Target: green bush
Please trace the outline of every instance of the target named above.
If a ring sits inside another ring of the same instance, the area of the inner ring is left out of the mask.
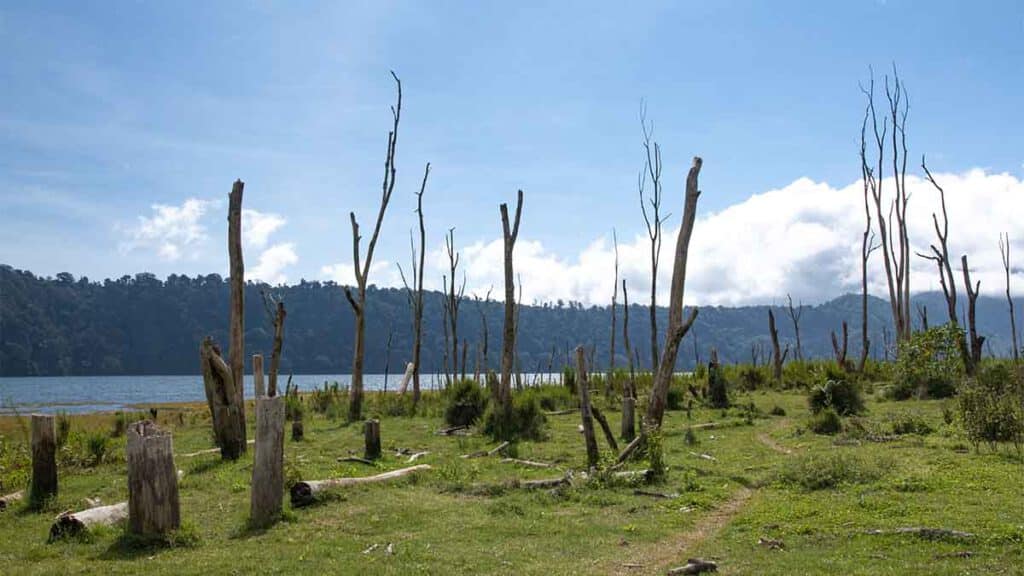
[[[774,405],[772,409],[770,410],[769,414],[773,416],[778,416],[782,417],[787,415],[785,409],[778,405]]]
[[[900,343],[898,356],[893,371],[893,385],[887,393],[892,399],[903,400],[914,398],[942,398],[951,396],[956,393],[957,383],[964,372],[961,345],[964,336],[959,328],[949,323],[912,334],[910,339]]]
[[[960,390],[958,401],[960,420],[969,439],[976,448],[983,442],[994,449],[999,442],[1012,442],[1019,447],[1024,441],[1024,386],[1016,375],[1004,363],[983,365],[975,378],[966,380]]]
[[[845,452],[830,452],[822,454],[813,454],[789,460],[778,476],[783,484],[795,485],[809,491],[834,488],[846,484],[859,484],[872,482],[882,476],[882,468],[874,463]]]
[[[71,421],[68,415],[64,410],[57,413],[56,421],[57,419],[56,434],[56,444],[58,448],[65,445],[68,439],[71,426]]]
[[[811,411],[816,414],[828,408],[832,409],[838,414],[844,416],[863,414],[865,407],[859,384],[851,380],[827,380],[824,384],[813,388],[808,397],[808,403]]]
[[[578,406],[578,402],[569,389],[563,386],[551,385],[544,385],[530,388],[522,393],[533,395],[543,410],[550,411],[554,411],[575,408]]]
[[[490,436],[495,440],[544,440],[546,433],[546,419],[535,395],[528,392],[513,395],[513,404],[510,410],[493,403],[489,403],[483,417],[484,427],[484,433]]]
[[[738,377],[740,388],[745,391],[754,391],[765,387],[768,379],[764,369],[752,366],[745,366],[740,369]]]
[[[466,379],[457,382],[451,386],[447,392],[447,402],[444,416],[446,423],[452,426],[468,426],[473,424],[483,415],[487,402],[486,396],[480,386],[474,380]]]
[[[330,383],[324,382],[323,388],[314,388],[309,396],[309,403],[310,407],[314,412],[322,414],[328,414],[332,419],[336,418],[340,415],[347,414],[347,388],[341,386],[336,382]]]
[[[669,386],[666,399],[666,409],[670,411],[677,411],[683,409],[683,401],[685,397],[685,390],[674,383]]]
[[[808,427],[817,434],[832,435],[839,433],[842,429],[842,422],[840,417],[835,410],[830,407],[822,410],[816,413],[812,416]]]
[[[922,435],[930,434],[934,430],[921,413],[917,412],[903,411],[892,413],[889,418],[890,427],[892,434],[899,435],[913,434]]]
[[[91,460],[90,465],[97,466],[103,463],[107,455],[109,448],[109,439],[104,435],[95,433],[88,435],[87,442],[88,453]]]
[[[711,407],[716,408],[725,408],[729,407],[730,403],[728,395],[728,383],[723,372],[717,365],[708,369],[708,401]]]

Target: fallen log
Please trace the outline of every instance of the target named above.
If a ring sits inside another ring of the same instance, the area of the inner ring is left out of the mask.
[[[674,499],[680,497],[679,493],[663,493],[637,489],[632,493],[635,495],[652,497],[660,499]]]
[[[554,464],[543,462],[534,461],[514,458],[505,458],[500,461],[503,463],[513,463],[519,465],[530,467],[539,468],[553,468]]]
[[[422,457],[427,456],[430,452],[428,451],[421,451],[410,455],[407,461],[409,463],[411,463]]]
[[[441,429],[435,432],[436,435],[450,436],[451,435],[461,435],[460,433],[469,433],[463,431],[468,431],[470,427],[467,425],[460,425],[458,426],[454,426],[447,428]]]
[[[681,567],[671,569],[666,573],[670,576],[699,574],[705,572],[717,572],[717,565],[715,562],[707,561],[697,558],[692,558],[687,560],[687,564]]]
[[[596,406],[591,406],[592,415],[598,422],[602,429],[606,439],[610,447],[613,451],[617,452],[619,448],[608,422],[602,412]]]
[[[376,465],[373,461],[363,458],[355,456],[349,456],[336,459],[339,462],[350,462],[359,463],[371,466],[375,466]]]
[[[874,529],[863,532],[869,535],[906,534],[914,535],[927,540],[958,539],[973,539],[975,534],[967,532],[944,528],[918,527],[900,527],[898,528],[885,530],[881,529]]]
[[[645,434],[641,433],[634,438],[622,451],[616,460],[615,464],[612,466],[620,466],[633,455],[643,442]]]
[[[699,454],[691,451],[688,453],[692,456],[703,459],[711,461],[718,461],[715,457],[705,453],[701,453]]]
[[[464,459],[492,456],[495,454],[500,452],[509,446],[510,443],[508,441],[504,441],[496,447],[490,450],[482,450],[460,456]]]
[[[545,411],[544,414],[548,416],[556,416],[574,414],[578,411],[575,409],[564,409],[566,410],[549,411]]]
[[[430,465],[422,464],[366,477],[352,477],[331,479],[316,481],[315,480],[299,482],[291,486],[290,493],[292,507],[298,507],[308,505],[312,503],[327,490],[333,488],[351,486],[360,484],[380,482],[400,478],[418,472],[432,469]]]
[[[559,478],[519,481],[517,487],[529,489],[545,489],[554,488],[569,484],[571,480],[571,476],[567,475]]]
[[[15,502],[22,500],[24,496],[24,490],[19,490],[19,491],[0,497],[0,511],[3,511]]]
[[[66,511],[57,516],[50,530],[49,540],[53,541],[62,538],[81,534],[97,526],[110,526],[128,519],[128,502],[122,502],[116,504],[96,507],[78,512]]]

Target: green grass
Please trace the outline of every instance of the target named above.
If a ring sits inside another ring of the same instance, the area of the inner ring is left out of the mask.
[[[186,475],[180,485],[185,529],[168,546],[142,545],[125,537],[120,528],[101,530],[84,539],[46,544],[50,522],[60,510],[84,508],[87,496],[110,504],[127,498],[124,438],[112,439],[107,459],[97,466],[62,469],[60,495],[41,512],[29,512],[20,504],[0,514],[0,571],[4,574],[210,574],[214,573],[435,574],[658,574],[694,555],[718,559],[722,574],[1024,574],[1024,464],[1012,449],[965,453],[962,433],[943,422],[939,402],[869,403],[858,427],[891,435],[893,415],[910,408],[934,430],[928,434],[907,434],[875,443],[853,429],[832,438],[809,433],[806,399],[798,394],[756,393],[734,397],[741,404],[755,403],[763,415],[776,405],[785,409],[786,417],[758,417],[748,426],[744,410],[695,410],[690,421],[683,412],[668,412],[662,441],[668,472],[666,483],[644,489],[679,496],[668,500],[634,494],[635,487],[613,483],[582,483],[560,491],[480,490],[513,479],[551,478],[561,472],[518,467],[494,457],[465,460],[459,455],[494,446],[486,437],[440,437],[433,433],[444,425],[438,409],[428,417],[382,417],[384,457],[377,467],[337,462],[338,457],[363,453],[362,428],[306,412],[304,443],[286,442],[287,469],[305,479],[365,475],[407,466],[395,448],[431,451],[418,461],[435,469],[408,480],[341,490],[333,498],[304,509],[287,509],[283,521],[264,531],[247,528],[252,450],[238,462],[221,462],[216,454],[175,460]],[[515,446],[518,458],[552,462],[562,469],[583,469],[586,456],[576,414],[548,417],[549,439]],[[173,430],[177,455],[211,447],[208,420],[200,409],[182,419],[172,410],[160,410],[160,424]],[[798,464],[840,459],[840,476],[863,465],[875,472],[813,490],[785,478]],[[903,526],[945,527],[978,534],[971,542],[930,541],[907,535],[868,535],[865,531]],[[109,416],[72,417],[72,430],[110,429]],[[11,418],[0,420],[0,436],[8,447],[22,442],[20,429]],[[9,457],[0,475],[7,485],[17,477],[17,457]],[[693,429],[697,444],[685,443],[687,425],[716,421],[720,426]],[[760,537],[783,540],[786,551],[769,550],[757,544]],[[618,430],[619,413],[607,411],[613,429]],[[750,491],[750,499],[731,506],[733,499]],[[971,550],[972,558],[941,556]],[[624,568],[626,562],[643,563],[643,568]],[[610,452],[599,435],[603,455]]]

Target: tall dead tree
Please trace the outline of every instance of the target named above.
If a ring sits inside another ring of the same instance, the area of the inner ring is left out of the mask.
[[[1015,363],[1019,362],[1019,353],[1013,300],[1011,295],[1010,280],[1011,275],[1010,244],[1009,236],[1007,232],[1004,242],[1004,235],[1000,235],[1000,249],[1001,257],[1005,273],[1006,287],[1006,295],[1008,303],[1012,345],[1012,356]]]
[[[585,351],[583,346],[577,346],[576,351],[577,378],[580,403],[581,418],[587,456],[588,468],[595,468],[599,463],[600,456],[593,425],[593,416],[589,393],[589,380],[585,364]]]
[[[657,327],[657,278],[663,234],[662,225],[669,215],[661,217],[662,190],[661,177],[662,167],[660,146],[653,138],[653,123],[649,124],[646,118],[646,106],[642,103],[640,116],[643,138],[643,146],[645,153],[645,164],[638,177],[639,198],[642,212],[651,246],[651,251],[650,322],[651,372],[657,372],[659,365],[659,353]],[[650,196],[646,198],[646,186],[649,177],[652,189]],[[651,206],[648,213],[648,202]]]
[[[871,254],[880,247],[875,242],[875,234],[872,228],[872,219],[869,200],[871,196],[868,176],[870,168],[867,162],[866,149],[867,143],[866,132],[867,122],[871,109],[871,103],[868,104],[862,123],[860,156],[861,160],[863,191],[863,200],[865,216],[865,227],[862,238],[861,256],[861,352],[857,368],[858,372],[864,372],[866,363],[870,352],[870,344],[868,320],[868,265]]]
[[[241,218],[244,183],[240,180],[236,180],[229,195],[228,232],[228,246],[229,256],[231,309],[229,322],[230,344],[228,362],[237,384],[234,390],[240,428],[241,452],[246,452],[246,438],[244,388],[244,367],[245,363],[244,350],[244,265],[241,238]]]
[[[261,292],[266,312],[271,321],[274,332],[268,384],[267,396],[274,397],[277,393],[277,379],[283,345],[284,327],[286,312],[284,302],[275,296]]]
[[[702,164],[701,157],[694,157],[692,165],[687,176],[683,215],[676,245],[670,293],[668,324],[666,329],[664,349],[654,379],[646,417],[645,426],[660,428],[662,423],[669,389],[676,362],[679,344],[697,317],[697,307],[692,307],[687,318],[683,320],[683,305],[688,251],[696,216],[697,202],[701,192],[698,188],[698,179]]]
[[[963,255],[961,260],[965,287],[968,299],[968,317],[967,315],[971,363],[968,368],[968,371],[971,375],[980,363],[985,337],[978,335],[976,327],[976,302],[979,295],[980,281],[972,285],[969,268],[967,255]]]
[[[510,223],[507,203],[500,204],[500,211],[503,229],[505,301],[500,383],[498,393],[499,404],[508,412],[512,407],[512,395],[511,390],[513,365],[515,353],[516,325],[516,316],[515,279],[513,267],[513,254],[514,246],[518,236],[523,200],[523,193],[520,189],[517,194],[517,201],[514,220]]]
[[[412,235],[410,231],[410,246],[412,254],[412,271],[413,285],[411,289],[399,264],[399,272],[405,286],[412,316],[413,332],[413,342],[412,359],[413,405],[417,406],[420,400],[421,392],[420,386],[423,304],[423,277],[425,253],[425,230],[423,210],[423,196],[430,171],[430,163],[426,163],[420,190],[417,194],[417,207],[416,212],[419,223],[419,249],[414,245]]]
[[[868,100],[868,110],[872,125],[877,156],[872,166],[866,154],[866,145],[862,145],[862,171],[865,176],[875,207],[875,215],[878,223],[891,310],[897,341],[902,342],[910,337],[912,325],[910,307],[910,244],[908,236],[907,216],[908,194],[905,181],[907,157],[906,133],[905,129],[909,106],[905,89],[894,66],[892,85],[887,74],[885,78],[885,94],[888,105],[884,117],[879,121],[874,102],[874,80],[873,75],[868,89],[861,88]],[[892,199],[884,206],[886,196],[883,190],[887,143],[890,147],[892,178],[895,191]]]
[[[850,371],[850,366],[847,360],[848,340],[848,326],[845,320],[842,323],[842,336],[841,343],[834,330],[831,334],[832,345],[837,364],[843,371]]]
[[[796,360],[803,360],[799,326],[799,323],[802,316],[804,307],[802,302],[795,308],[790,294],[787,294],[787,310],[793,324],[794,328],[796,342],[795,355]]]
[[[239,405],[236,388],[242,384],[236,381],[233,371],[223,359],[219,348],[209,336],[201,342],[200,351],[201,372],[203,376],[204,388],[210,411],[214,432],[214,438],[220,450],[223,459],[236,460],[245,449],[244,425],[240,416],[241,409]]]
[[[360,265],[360,239],[359,226],[354,212],[350,212],[353,242],[353,265],[357,288],[355,296],[349,286],[345,286],[345,295],[353,310],[355,318],[355,339],[353,351],[352,376],[349,397],[348,421],[355,421],[362,418],[362,402],[364,394],[363,369],[365,350],[365,326],[367,285],[374,252],[388,204],[394,188],[396,171],[395,162],[395,153],[401,112],[402,96],[401,80],[392,72],[390,73],[397,86],[397,104],[391,107],[393,126],[389,131],[380,206],[373,233],[367,248],[365,259]]]
[[[632,440],[635,436],[635,412],[636,396],[634,360],[629,337],[629,306],[627,285],[625,277],[622,282],[623,297],[624,301],[623,308],[623,335],[624,347],[628,363],[629,373],[628,382],[624,383],[623,390],[623,401],[621,431],[621,436],[627,440]]]
[[[454,248],[454,228],[450,228],[445,239],[447,253],[449,262],[450,282],[445,281],[445,290],[446,294],[445,307],[448,323],[446,329],[450,335],[451,351],[451,383],[457,379],[459,372],[459,360],[458,315],[466,284],[465,275],[461,286],[457,291],[455,281],[460,255]],[[464,364],[461,371],[465,372]]]
[[[974,365],[967,341],[962,335],[958,316],[956,279],[952,269],[948,246],[949,228],[949,222],[944,189],[936,180],[928,168],[924,156],[922,157],[921,167],[932,186],[939,192],[940,204],[943,219],[940,226],[937,213],[933,212],[933,224],[938,243],[929,245],[931,253],[927,254],[917,253],[918,256],[935,262],[939,273],[940,284],[947,307],[949,322],[961,335],[958,339],[961,354],[966,371],[972,375],[974,371]]]
[[[482,306],[478,296],[475,298],[476,308],[481,320],[482,343],[481,348],[483,363],[483,372],[486,374],[490,369],[488,354],[489,344],[489,333],[486,313],[484,308],[489,304],[492,287],[487,292]]]
[[[783,364],[789,351],[788,345],[783,353],[780,346],[774,313],[770,307],[768,308],[769,333],[771,340],[773,352],[772,358],[773,362],[773,377],[776,382],[782,382]]]
[[[616,341],[616,310],[618,290],[618,277],[619,265],[617,239],[617,233],[613,227],[614,265],[614,272],[613,293],[610,312],[611,318],[611,326],[609,356],[609,369],[607,378],[605,380],[605,397],[610,399],[612,392],[612,380],[614,376],[615,365]]]

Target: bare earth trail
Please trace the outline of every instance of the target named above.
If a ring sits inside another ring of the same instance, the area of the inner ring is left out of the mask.
[[[685,559],[694,555],[690,552],[715,535],[738,515],[755,493],[755,488],[741,487],[725,502],[707,515],[703,517],[689,530],[656,543],[646,545],[630,552],[628,559],[620,561],[614,568],[609,569],[607,573],[619,575],[664,574],[668,569],[685,564]],[[759,432],[754,435],[757,441],[774,451],[787,455],[792,455],[793,451],[777,442],[765,432]],[[773,428],[780,428],[789,423],[787,419],[776,424]]]

